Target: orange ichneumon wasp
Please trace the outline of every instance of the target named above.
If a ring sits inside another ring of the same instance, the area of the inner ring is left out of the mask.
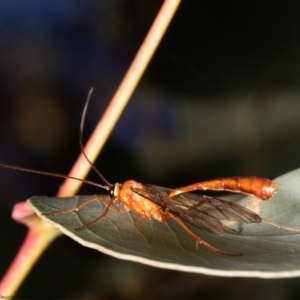
[[[88,159],[83,150],[82,139],[82,131],[87,107],[91,96],[90,92],[85,105],[80,127],[80,146],[87,160],[107,185],[102,185],[91,181],[60,174],[29,169],[0,163],[1,167],[9,168],[39,174],[63,178],[69,178],[83,182],[107,190],[111,201],[107,201],[99,196],[95,197],[72,209],[50,213],[45,213],[44,215],[52,216],[61,215],[80,210],[85,206],[95,201],[102,201],[106,206],[104,212],[97,218],[74,230],[81,230],[93,224],[106,215],[109,209],[121,212],[126,212],[130,211],[136,214],[144,220],[154,219],[160,222],[165,222],[169,220],[173,220],[196,241],[197,245],[200,244],[212,251],[221,254],[231,256],[241,256],[242,254],[225,252],[215,247],[202,239],[188,227],[187,223],[191,224],[205,231],[218,236],[223,236],[227,228],[223,225],[222,221],[231,221],[253,223],[259,223],[264,222],[276,227],[294,231],[300,231],[300,229],[286,226],[264,219],[254,212],[238,204],[208,196],[192,193],[190,193],[196,190],[206,190],[227,191],[241,193],[255,196],[263,200],[267,200],[276,194],[277,188],[274,182],[264,178],[254,177],[236,177],[216,179],[192,184],[184,187],[173,189],[147,184],[143,184],[134,180],[128,180],[123,183],[110,184]],[[121,203],[122,207],[118,207]]]

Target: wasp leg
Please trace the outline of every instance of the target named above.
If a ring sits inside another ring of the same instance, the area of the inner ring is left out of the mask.
[[[204,246],[210,250],[217,253],[228,256],[241,256],[244,254],[238,254],[226,252],[218,249],[208,243],[203,240],[186,226],[180,219],[169,211],[167,210],[165,210],[165,214],[166,214],[168,218],[174,220],[178,224],[195,240],[196,240],[197,245],[199,244]]]
[[[62,215],[70,213],[74,211],[78,211],[79,210],[85,206],[91,203],[99,200],[98,196],[93,198],[87,201],[80,205],[70,209],[66,210],[59,211],[55,212],[47,213],[43,213],[42,216],[53,216]]]
[[[127,207],[121,208],[123,209],[118,208],[111,203],[115,200],[113,199],[109,201],[108,201],[102,198],[99,197],[101,196],[97,196],[97,200],[99,200],[103,202],[106,206],[106,208],[104,212],[98,217],[92,221],[85,224],[79,227],[74,228],[75,231],[79,231],[86,228],[91,225],[95,223],[99,220],[106,215],[110,208],[111,209],[115,211],[120,212],[122,213],[125,212],[129,210]]]
[[[114,200],[108,201],[103,198],[100,198],[100,196],[97,196],[85,202],[80,205],[70,209],[66,210],[48,213],[43,213],[42,216],[52,217],[53,216],[63,215],[76,211],[78,211],[87,205],[96,201],[100,201],[103,202],[106,207],[105,211],[98,217],[94,220],[81,226],[74,229],[75,231],[81,230],[93,224],[106,215],[109,209],[122,213],[128,211],[128,208],[119,208],[113,205],[112,202]]]
[[[91,203],[96,201],[100,201],[104,203],[106,207],[108,207],[113,210],[122,213],[126,212],[129,210],[126,208],[119,208],[110,203],[111,202],[97,196],[97,197],[91,199],[78,206],[75,207],[67,210],[58,211],[56,212],[46,213],[42,213],[42,216],[53,216],[62,215],[70,213],[74,211],[78,211],[84,207],[85,206]]]
[[[100,199],[106,207],[109,207],[109,209],[113,210],[120,213],[128,212],[130,210],[126,207],[122,208],[119,208],[112,204],[111,201],[108,201],[104,199]]]

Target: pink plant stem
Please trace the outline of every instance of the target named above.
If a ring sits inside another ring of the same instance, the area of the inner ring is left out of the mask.
[[[94,162],[120,116],[131,96],[154,53],[169,24],[179,5],[180,0],[166,0],[163,4],[155,20],[137,54],[128,71],[111,101],[108,107],[91,136],[84,149],[91,162]],[[35,226],[29,226],[29,231],[17,255],[0,284],[0,295],[5,296],[13,296],[15,292],[26,276],[37,259],[52,240],[59,234],[55,228],[50,235],[48,228],[45,230],[40,229],[36,231]],[[79,178],[85,178],[91,167],[88,163],[83,155],[81,154],[68,175]],[[57,195],[59,197],[70,196],[75,195],[82,183],[78,181],[66,178]]]
[[[115,125],[138,83],[153,55],[179,5],[180,0],[166,0],[162,6],[147,35],[129,69],[107,108],[91,136],[86,145],[84,150],[91,162],[95,161]],[[87,161],[83,154],[81,154],[75,163],[69,174],[69,175],[74,177],[85,178],[91,167]],[[59,191],[58,196],[67,196],[74,195],[82,184],[81,182],[72,180],[66,180]]]
[[[37,260],[47,247],[57,235],[56,230],[50,229],[47,234],[42,230],[29,229],[24,241],[8,270],[6,274],[1,282],[0,287],[0,298],[4,297],[13,296],[15,292],[26,277],[33,265],[36,260]]]

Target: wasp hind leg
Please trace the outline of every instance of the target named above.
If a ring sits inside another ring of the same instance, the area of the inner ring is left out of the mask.
[[[197,249],[199,244],[204,246],[210,250],[219,254],[225,255],[228,256],[243,256],[243,254],[239,253],[240,254],[235,253],[231,253],[224,251],[220,250],[206,242],[197,235],[192,231],[176,216],[169,211],[166,210],[165,213],[167,214],[168,218],[173,220],[178,224],[195,240],[197,244],[196,245]]]

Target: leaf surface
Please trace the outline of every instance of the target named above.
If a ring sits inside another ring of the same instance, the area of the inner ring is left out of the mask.
[[[199,245],[198,250],[194,240],[177,224],[173,221],[161,223],[155,220],[147,221],[130,212],[121,213],[111,210],[102,218],[94,224],[83,230],[75,231],[74,229],[97,218],[107,207],[100,201],[92,202],[78,211],[54,216],[45,216],[41,214],[71,209],[96,196],[77,196],[67,198],[35,197],[28,200],[29,204],[40,217],[83,245],[121,259],[125,259],[163,268],[221,276],[237,276],[270,278],[293,277],[300,275],[300,232],[291,231],[275,227],[265,223],[253,224],[232,224],[237,233],[230,232],[221,237],[210,234],[192,226],[187,225],[203,239],[219,249],[232,253],[243,253],[242,257],[233,257],[217,254]],[[264,202],[254,197],[243,198],[239,203],[256,212],[263,218],[284,225],[300,228],[300,168],[274,180],[279,189],[276,195],[269,200]],[[108,196],[100,196],[107,200]]]

